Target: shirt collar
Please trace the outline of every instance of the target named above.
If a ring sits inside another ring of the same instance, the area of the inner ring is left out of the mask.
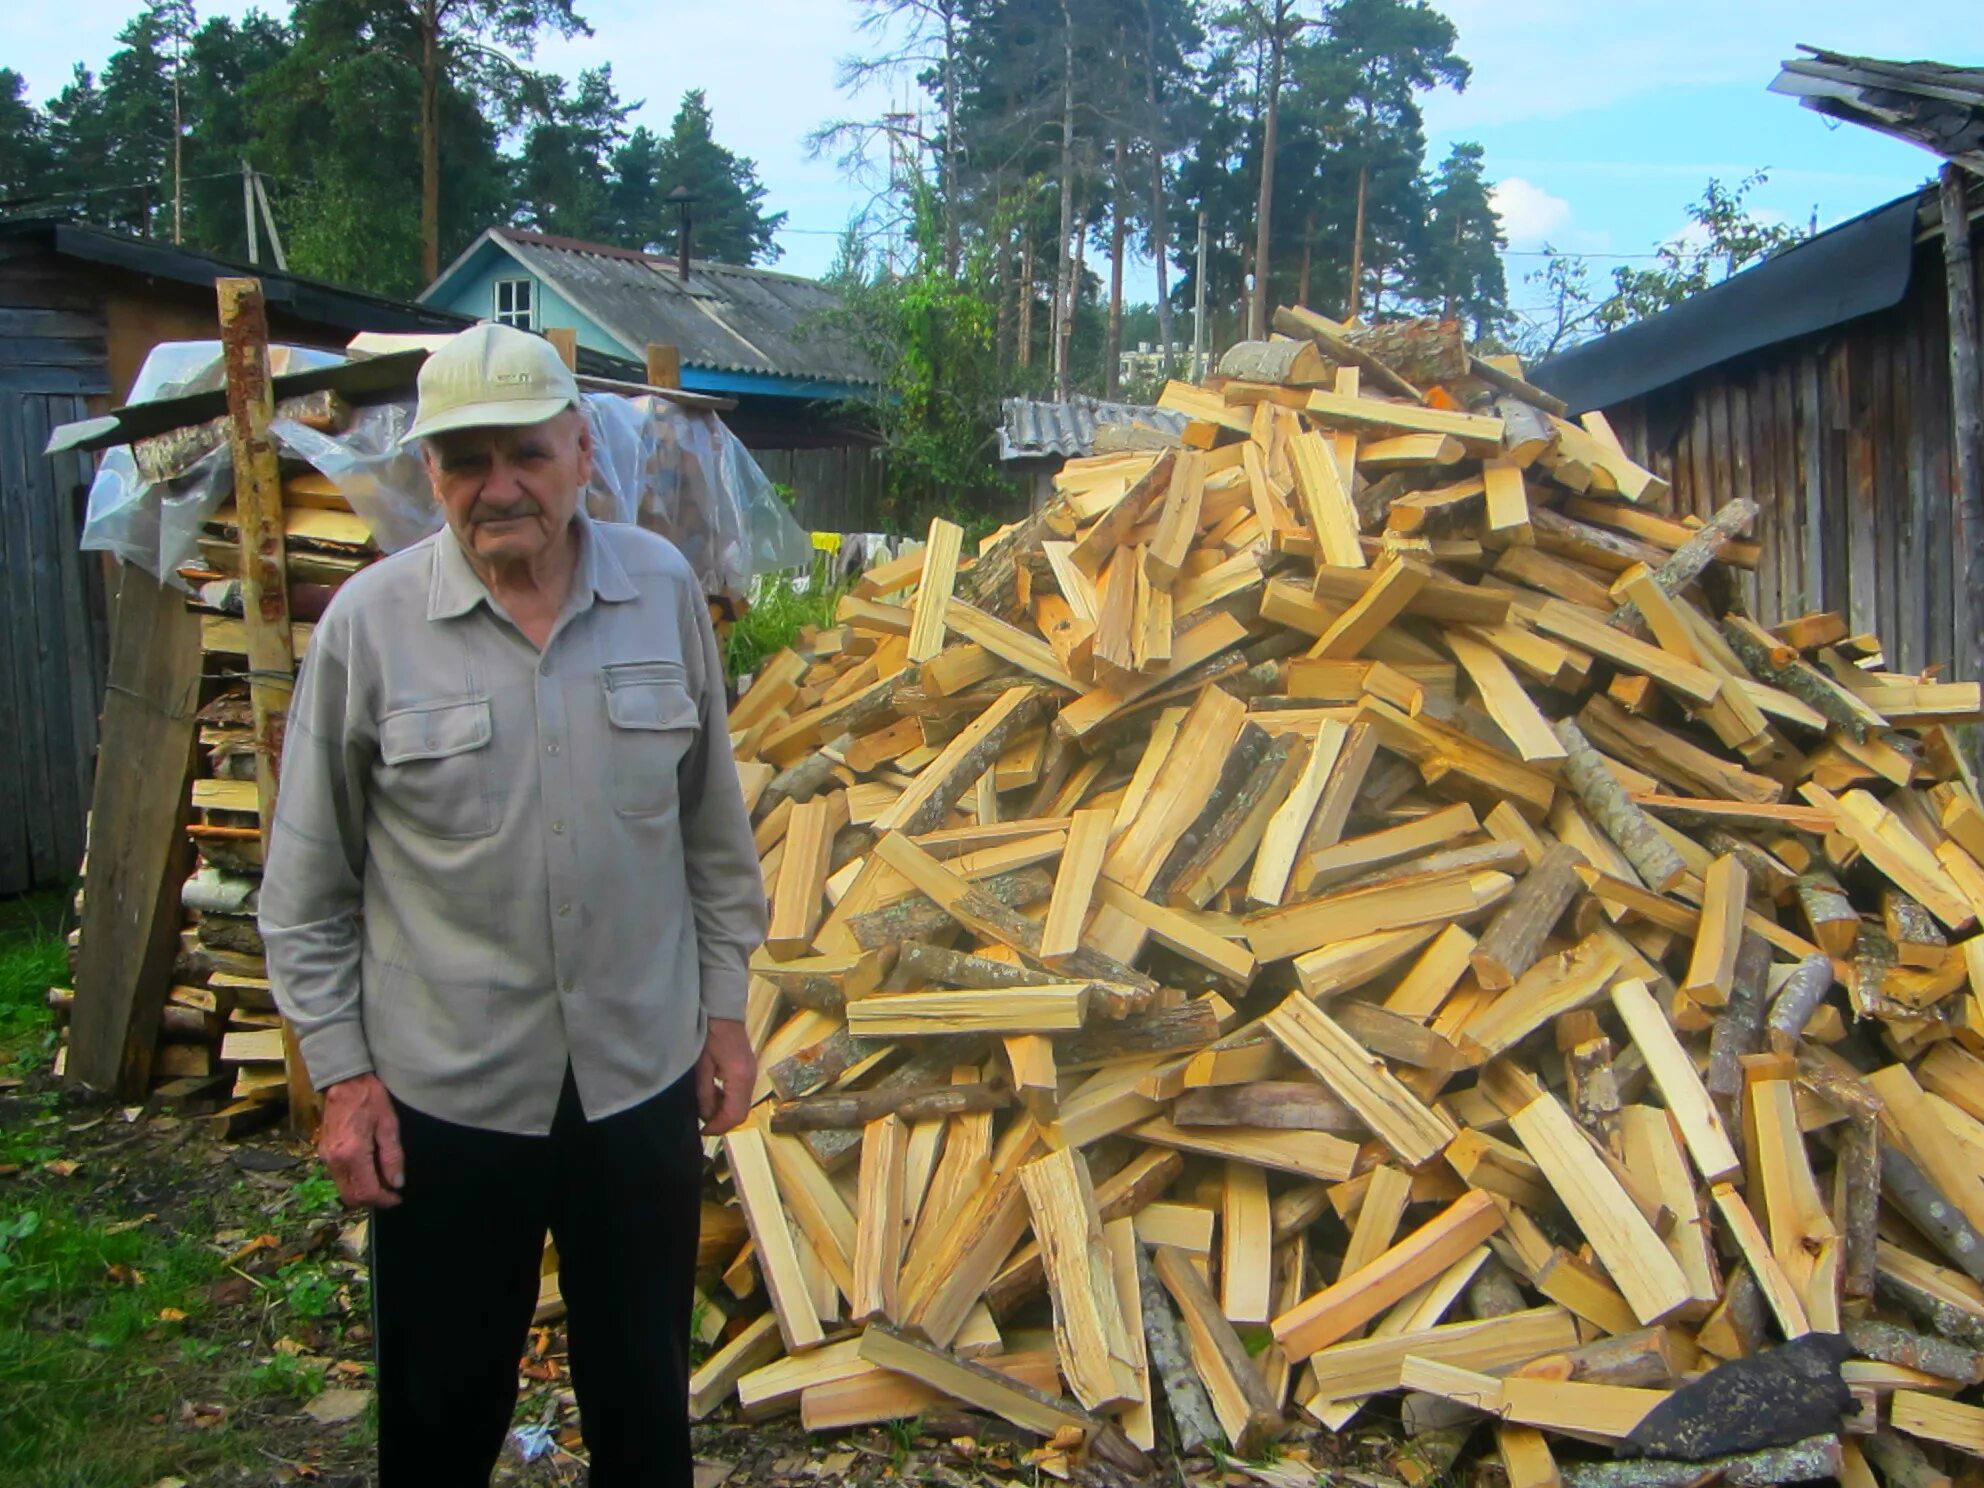
[[[626,602],[639,597],[637,589],[611,545],[602,539],[593,521],[581,507],[574,512],[573,522],[578,542],[578,558],[567,608],[581,607],[593,598],[606,602]],[[427,615],[431,621],[459,617],[491,599],[486,587],[468,561],[452,529],[445,526],[435,539],[436,552]]]

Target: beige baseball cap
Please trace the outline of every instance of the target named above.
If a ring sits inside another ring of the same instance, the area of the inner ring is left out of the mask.
[[[418,399],[415,422],[401,442],[408,443],[432,435],[465,428],[528,425],[546,421],[579,401],[580,392],[573,376],[549,341],[530,332],[496,323],[482,323],[456,335],[426,359],[418,375]]]

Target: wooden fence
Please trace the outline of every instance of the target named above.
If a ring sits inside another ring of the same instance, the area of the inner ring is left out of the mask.
[[[832,445],[797,449],[752,449],[753,456],[770,480],[791,488],[796,497],[795,514],[799,522],[810,530],[842,532],[877,531],[884,492],[884,473],[880,449],[863,445]]]
[[[1751,601],[1767,621],[1818,609],[1840,610],[1856,630],[1879,632],[1890,664],[1908,672],[1939,664],[1950,679],[1979,677],[1979,617],[1965,613],[1954,480],[1946,284],[1939,237],[1918,245],[1908,293],[1895,307],[1713,368],[1605,411],[1630,452],[1672,483],[1674,512],[1705,515],[1737,496],[1758,501],[1763,555],[1752,585]]]

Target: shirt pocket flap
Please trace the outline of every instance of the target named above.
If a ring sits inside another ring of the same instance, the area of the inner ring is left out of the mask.
[[[489,744],[492,736],[491,708],[486,698],[409,708],[384,716],[380,722],[380,748],[382,760],[389,765],[456,756]]]
[[[612,724],[620,728],[665,731],[699,729],[700,717],[682,669],[671,662],[613,664],[603,668],[608,717]]]

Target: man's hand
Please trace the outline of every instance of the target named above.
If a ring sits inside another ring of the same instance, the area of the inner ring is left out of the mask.
[[[695,1068],[697,1102],[705,1136],[718,1136],[736,1127],[747,1114],[756,1077],[756,1061],[742,1020],[712,1018],[708,1021],[707,1041]]]
[[[404,1163],[397,1118],[384,1084],[370,1073],[329,1085],[325,1092],[323,1118],[318,1137],[318,1150],[328,1166],[344,1203],[355,1206],[395,1207],[402,1201],[398,1191],[404,1183]]]

